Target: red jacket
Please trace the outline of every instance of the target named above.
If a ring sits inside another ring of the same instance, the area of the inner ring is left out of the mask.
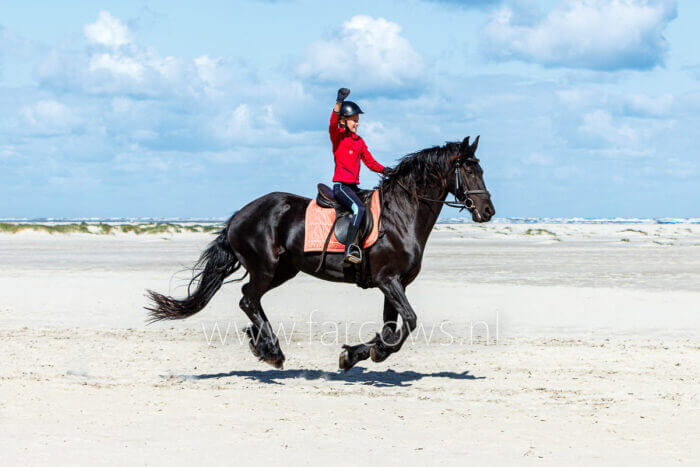
[[[362,138],[345,130],[341,130],[338,126],[339,116],[339,112],[333,112],[330,119],[329,131],[333,149],[335,164],[335,169],[333,179],[334,182],[354,183],[359,183],[360,158],[368,168],[376,172],[382,172],[384,166],[375,161]]]

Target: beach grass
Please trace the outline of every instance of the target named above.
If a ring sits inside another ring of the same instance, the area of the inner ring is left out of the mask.
[[[197,224],[180,224],[165,222],[147,223],[139,224],[135,223],[123,224],[91,223],[82,222],[78,223],[56,224],[22,223],[0,223],[0,233],[13,234],[24,231],[44,232],[51,234],[60,234],[81,233],[99,235],[113,235],[118,232],[127,234],[132,233],[137,235],[168,234],[180,233],[184,231],[196,233],[209,233],[221,230],[222,226],[218,224],[207,225]]]
[[[630,232],[634,233],[638,233],[647,236],[648,234],[648,233],[642,230],[636,229],[632,229],[628,228],[628,229],[621,230],[620,233]]]
[[[523,234],[531,236],[538,235],[549,235],[555,237],[557,236],[557,234],[549,230],[540,228],[530,228]]]
[[[46,232],[51,234],[58,233],[91,233],[86,222],[80,222],[82,223],[61,224],[55,225],[33,224],[0,223],[0,232],[13,234],[25,230],[29,230],[41,232]]]

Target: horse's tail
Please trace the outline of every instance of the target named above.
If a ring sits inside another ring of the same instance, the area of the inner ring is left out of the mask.
[[[164,320],[184,319],[202,310],[223,284],[225,279],[241,267],[228,240],[227,235],[233,216],[216,238],[202,254],[192,269],[197,272],[191,280],[188,286],[188,294],[186,298],[179,300],[148,290],[148,296],[152,303],[145,308],[149,311],[149,323]]]

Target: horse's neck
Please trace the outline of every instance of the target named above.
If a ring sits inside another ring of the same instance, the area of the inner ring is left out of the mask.
[[[434,226],[440,214],[443,204],[436,202],[419,199],[417,203],[411,201],[407,203],[408,209],[404,210],[400,210],[395,214],[401,217],[400,225],[405,229],[411,231],[420,245],[421,249],[423,249]],[[420,194],[421,197],[436,200],[444,201],[448,193],[439,186],[424,188]],[[411,195],[404,191],[400,196],[405,196],[411,199]]]
[[[415,224],[417,235],[422,247],[424,247],[433,228],[439,216],[443,206],[442,203],[420,200],[417,206],[417,212]],[[440,187],[433,187],[425,189],[423,196],[432,200],[437,200],[444,201],[448,193]]]

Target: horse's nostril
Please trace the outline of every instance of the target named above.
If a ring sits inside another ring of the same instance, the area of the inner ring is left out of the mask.
[[[484,209],[485,214],[489,216],[493,215],[494,213],[494,211],[488,206],[487,205]]]

